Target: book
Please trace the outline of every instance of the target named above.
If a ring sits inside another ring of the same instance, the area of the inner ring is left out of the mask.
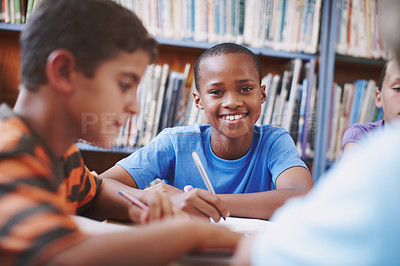
[[[207,40],[207,0],[197,0],[193,3],[196,3],[194,7],[196,12],[195,19],[195,25],[194,40],[200,42],[208,41]]]
[[[193,93],[196,92],[195,84],[194,80],[191,85],[190,90],[187,97],[187,102],[185,110],[184,120],[183,124],[186,125],[193,125],[196,120],[197,120],[198,110],[195,104],[193,96]]]
[[[161,74],[158,93],[154,122],[153,130],[152,134],[153,138],[160,132],[159,126],[160,126],[161,115],[164,101],[165,97],[164,97],[166,89],[168,76],[169,72],[169,65],[167,64],[163,64]]]
[[[299,132],[298,131],[299,120],[301,101],[302,101],[303,89],[304,89],[302,84],[297,84],[295,102],[292,114],[292,117],[290,127],[289,126],[290,131],[289,131],[292,138],[295,144],[297,144],[298,136]]]
[[[148,114],[148,110],[151,100],[152,94],[151,85],[151,80],[152,72],[154,68],[153,64],[147,67],[138,87],[138,101],[140,108],[138,115],[137,127],[138,141],[138,142],[140,146],[145,132],[146,130],[146,122],[147,124],[146,118]]]
[[[244,27],[243,40],[245,44],[250,44],[255,36],[254,20],[252,19],[247,19],[253,16],[256,12],[255,6],[256,6],[257,1],[255,0],[248,0],[246,1],[245,2],[245,16]]]
[[[148,107],[145,114],[144,112],[145,124],[145,128],[141,136],[141,141],[138,145],[147,145],[151,140],[154,136],[153,134],[156,116],[157,102],[158,102],[160,82],[161,78],[162,68],[160,65],[153,65],[150,73],[150,80],[149,85],[146,89],[151,91],[151,92],[146,103]]]
[[[307,139],[305,146],[305,152],[302,152],[303,157],[301,158],[313,158],[314,142],[316,124],[317,102],[317,97],[318,93],[317,88],[316,76],[314,76],[313,80],[310,85],[311,91],[309,106],[307,109],[307,115],[306,117],[307,125],[306,129],[308,134],[306,135]]]
[[[282,82],[279,97],[279,102],[275,102],[276,108],[275,110],[274,108],[274,115],[273,113],[274,119],[274,125],[281,127],[282,125],[286,102],[287,98],[289,94],[290,86],[290,80],[292,75],[292,71],[288,70],[285,70],[283,74]]]
[[[263,77],[261,84],[262,86],[265,85],[266,101],[262,104],[260,114],[260,116],[256,123],[256,125],[260,126],[261,125],[263,124],[264,117],[267,104],[267,99],[271,98],[270,97],[271,92],[271,88],[272,74],[270,73],[266,75],[268,76]]]
[[[368,113],[369,110],[374,109],[374,105],[375,95],[377,88],[375,81],[371,80],[369,80],[367,84],[367,89],[366,87],[365,95],[361,103],[360,112],[358,122],[364,124],[368,122],[373,122],[367,120]]]
[[[315,0],[315,3],[313,13],[313,21],[311,25],[311,40],[308,46],[304,50],[304,51],[309,53],[313,53],[317,52],[318,43],[319,29],[321,14],[321,8],[322,0]],[[314,3],[314,0],[310,2]]]
[[[353,100],[355,93],[355,88],[356,90],[355,84],[347,83],[344,85],[344,89],[347,90],[348,90],[347,97],[345,105],[345,115],[344,126],[344,130],[347,128],[350,122],[350,118],[352,107],[354,100]]]
[[[184,67],[182,86],[181,90],[180,95],[177,96],[178,100],[177,101],[177,111],[175,120],[174,125],[179,126],[183,125],[185,110],[187,104],[188,96],[189,91],[187,82],[191,66],[188,62]]]
[[[310,94],[310,90],[309,81],[306,77],[303,81],[302,86],[301,101],[298,113],[299,117],[298,116],[297,135],[296,146],[299,152],[300,157],[302,157],[303,149],[303,142],[304,134],[307,134],[307,131],[305,129],[306,111],[308,95]]]
[[[182,74],[175,71],[171,71],[169,75],[168,81],[168,85],[166,88],[165,95],[162,108],[160,121],[159,126],[159,132],[163,129],[167,127],[168,127],[168,120],[171,114],[170,113],[173,109],[174,108],[170,106],[173,100],[174,90],[176,90],[178,87],[177,83],[180,75]]]
[[[270,92],[268,93],[269,97],[267,97],[267,99],[265,103],[266,107],[264,116],[263,120],[263,124],[272,124],[272,119],[277,91],[278,86],[281,79],[279,75],[274,75],[272,79],[272,83],[269,90]]]
[[[340,113],[341,105],[341,100],[343,97],[342,87],[336,84],[335,84],[334,88],[335,92],[333,108],[333,112],[331,130],[331,138],[329,144],[328,142],[327,159],[333,161],[336,159],[336,149],[337,145],[336,145],[338,137],[339,138],[341,138],[338,131],[339,129],[339,123],[341,115]]]
[[[293,115],[297,94],[297,90],[300,77],[302,68],[302,63],[301,59],[296,58],[293,63],[293,67],[292,74],[293,72],[290,88],[288,104],[287,109],[285,113],[284,120],[281,125],[288,131],[290,131],[290,129],[292,122]]]
[[[302,131],[301,148],[301,153],[302,159],[305,159],[306,155],[306,148],[309,134],[315,134],[311,131],[312,119],[311,121],[312,115],[311,115],[314,111],[314,105],[316,90],[316,79],[315,68],[316,60],[312,59],[306,65],[307,72],[305,80],[307,81],[305,86],[307,87],[306,93],[307,93],[305,106],[303,127]]]

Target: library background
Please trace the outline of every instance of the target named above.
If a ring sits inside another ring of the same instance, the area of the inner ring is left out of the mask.
[[[378,30],[379,0],[147,0],[114,0],[136,13],[159,43],[160,55],[156,64],[149,66],[141,82],[139,92],[141,107],[140,114],[128,120],[117,138],[115,148],[105,149],[91,145],[82,140],[78,145],[89,168],[101,173],[138,148],[150,142],[163,128],[179,125],[189,125],[197,122],[207,123],[202,113],[194,107],[191,91],[194,90],[193,67],[196,60],[204,50],[219,42],[234,42],[248,46],[260,58],[267,95],[258,124],[271,124],[283,127],[289,131],[301,156],[312,172],[315,182],[340,155],[342,134],[348,125],[357,122],[365,123],[380,119],[383,113],[375,107],[374,98],[380,74],[388,55]],[[41,0],[2,0],[0,12],[0,103],[6,102],[12,107],[15,103],[18,94],[20,58],[19,35],[35,6]]]

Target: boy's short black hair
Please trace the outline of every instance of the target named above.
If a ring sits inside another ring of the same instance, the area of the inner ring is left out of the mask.
[[[88,77],[92,77],[96,69],[102,62],[112,58],[122,51],[130,53],[140,49],[146,51],[154,62],[157,56],[157,42],[150,36],[140,20],[133,12],[110,0],[41,0],[34,11],[21,35],[20,41],[21,47],[21,78],[23,86],[31,90],[36,90],[38,86],[47,83],[46,68],[47,58],[52,51],[59,49],[65,49],[71,52],[76,60],[78,70]]]
[[[249,49],[244,46],[234,43],[220,43],[208,49],[200,55],[195,64],[194,69],[194,76],[196,88],[199,92],[199,73],[200,71],[199,66],[202,61],[207,58],[213,57],[226,54],[245,54],[250,56],[254,61],[256,68],[258,71],[260,85],[262,78],[261,67],[259,58]]]

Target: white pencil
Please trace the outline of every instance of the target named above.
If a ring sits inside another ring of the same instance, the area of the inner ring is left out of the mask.
[[[192,152],[192,156],[195,163],[204,182],[207,188],[211,193],[215,195],[216,194],[214,189],[205,170],[197,153],[198,152]],[[221,216],[225,221],[225,217],[221,215]]]

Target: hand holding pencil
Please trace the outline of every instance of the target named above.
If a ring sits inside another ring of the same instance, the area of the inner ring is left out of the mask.
[[[198,155],[196,152],[193,152],[192,155],[193,158],[197,167],[204,182],[208,190],[209,191],[214,195],[216,195],[215,191],[204,168]],[[226,220],[224,216],[222,214],[221,217],[225,220]]]
[[[146,192],[141,194],[140,198],[135,197],[124,189],[119,189],[118,193],[123,197],[133,204],[131,208],[127,211],[133,221],[141,223],[145,223],[154,221],[162,219],[165,217],[178,215],[182,213],[178,208],[173,205],[168,196],[164,195],[163,193],[157,192]],[[137,218],[139,215],[139,219]],[[140,211],[137,210],[140,209]]]
[[[193,188],[190,184],[187,184],[186,188],[191,187],[178,195],[171,197],[172,201],[183,210],[188,213],[209,220],[211,216],[211,218],[217,222],[222,218],[229,216],[229,211],[225,208],[221,199],[218,195],[216,195],[211,183],[209,180],[206,172],[202,166],[200,160],[196,156],[197,154],[192,156],[197,166],[200,165],[199,171],[206,185],[207,190],[197,188]]]

